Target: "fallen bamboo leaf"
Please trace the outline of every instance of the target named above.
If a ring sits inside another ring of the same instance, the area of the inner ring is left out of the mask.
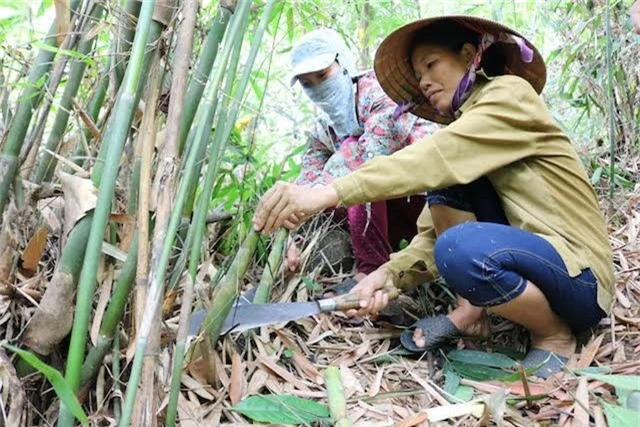
[[[579,380],[577,389],[575,393],[575,400],[573,412],[574,418],[573,422],[576,426],[583,427],[589,427],[589,397],[587,385],[587,378],[583,377]]]
[[[242,400],[245,381],[243,373],[244,372],[244,368],[242,360],[238,352],[232,349],[231,373],[229,387],[229,395],[231,404],[235,406]]]
[[[587,367],[591,365],[601,345],[604,338],[604,334],[600,334],[600,335],[591,341],[588,345],[584,347],[575,369],[582,369]]]
[[[313,401],[287,395],[255,395],[247,398],[230,409],[246,416],[255,421],[279,424],[309,424],[326,419],[330,416],[329,408]]]
[[[76,223],[90,211],[95,208],[97,201],[97,190],[91,180],[82,178],[59,171],[58,174],[62,184],[65,203],[65,213],[64,236],[67,236]]]
[[[45,226],[41,226],[33,235],[27,244],[22,254],[22,265],[23,269],[33,273],[35,272],[42,257],[43,251],[46,245],[47,239],[47,230]]]
[[[292,360],[295,366],[317,384],[322,385],[324,381],[322,376],[315,366],[307,359],[301,351],[298,346],[293,343],[284,333],[276,329],[275,332],[282,341],[292,352]]]

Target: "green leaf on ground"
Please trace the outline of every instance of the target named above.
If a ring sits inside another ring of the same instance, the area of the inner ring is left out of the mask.
[[[638,412],[604,402],[604,408],[609,427],[638,427],[638,420],[640,416]]]
[[[474,350],[453,350],[446,356],[451,360],[468,364],[499,368],[505,369],[514,368],[516,364],[516,362],[510,358],[504,355],[495,353],[490,353]]]
[[[291,424],[296,425],[313,423],[329,417],[330,415],[328,407],[310,400],[304,399],[289,395],[256,395],[245,399],[233,407],[231,409],[255,421],[276,424]]]
[[[610,375],[588,374],[587,375],[592,378],[606,383],[615,387],[620,405],[626,406],[629,394],[634,391],[640,392],[640,376],[634,375]]]
[[[484,381],[495,380],[507,382],[511,382],[520,379],[520,373],[512,373],[491,367],[466,363],[453,360],[450,363],[453,370],[462,377],[477,381]]]
[[[314,292],[321,292],[324,288],[319,284],[313,281],[308,277],[303,275],[302,279],[303,283],[307,286],[308,290]]]
[[[48,379],[58,397],[77,419],[84,425],[89,425],[89,421],[87,416],[72,390],[64,379],[60,372],[42,361],[35,355],[35,354],[6,343],[1,343],[2,346],[17,354],[26,362]]]

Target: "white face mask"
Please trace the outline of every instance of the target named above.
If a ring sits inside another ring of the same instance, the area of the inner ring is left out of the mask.
[[[357,119],[356,114],[354,87],[352,80],[345,69],[341,67],[339,71],[334,74],[321,83],[311,87],[303,87],[304,91],[310,99],[328,115],[331,121],[331,125],[335,132],[337,137],[341,140],[349,136],[359,136],[363,131]]]

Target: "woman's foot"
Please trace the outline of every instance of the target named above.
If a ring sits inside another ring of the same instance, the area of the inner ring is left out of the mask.
[[[531,335],[531,347],[551,352],[564,357],[569,358],[574,354],[576,346],[576,339],[568,327],[553,334],[546,336],[539,336]]]
[[[482,308],[464,304],[457,308],[447,316],[462,336],[488,338],[491,333],[491,327],[489,319],[485,312]],[[413,340],[416,346],[420,348],[426,348],[428,339],[422,328],[416,328],[413,334]]]

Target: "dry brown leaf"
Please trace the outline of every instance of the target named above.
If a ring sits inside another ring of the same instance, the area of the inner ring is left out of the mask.
[[[84,217],[87,213],[95,208],[97,201],[97,190],[91,180],[82,178],[59,171],[58,174],[62,184],[65,203],[65,215],[64,236],[67,236],[78,220]]]
[[[295,366],[305,375],[321,386],[324,382],[323,377],[317,369],[304,355],[301,351],[285,334],[280,331],[276,330],[276,333],[287,347],[293,352],[292,360]]]
[[[230,400],[232,405],[235,405],[241,401],[243,397],[244,386],[246,381],[243,374],[244,372],[244,368],[242,360],[238,352],[234,350],[231,357],[232,358],[230,382],[229,387],[229,394]]]
[[[64,40],[66,35],[70,33],[70,19],[71,21],[70,12],[70,0],[54,0],[55,5],[56,19],[56,28],[57,36],[56,34],[57,42],[58,46],[62,46]]]
[[[190,376],[185,373],[182,373],[181,378],[181,382],[186,388],[199,396],[204,399],[212,401],[215,399],[214,392],[208,384],[200,383],[196,380]]]
[[[22,254],[22,265],[23,269],[33,273],[37,268],[42,256],[47,240],[47,231],[46,226],[41,226],[33,235],[27,244]]]
[[[182,393],[179,393],[178,400],[178,411],[179,425],[182,427],[199,427],[201,424],[199,418],[195,409],[192,403],[185,398]]]
[[[419,425],[426,421],[428,417],[427,413],[423,412],[420,412],[410,417],[395,424],[394,427],[411,427]]]
[[[360,394],[364,394],[364,390],[361,384],[358,379],[352,371],[345,365],[340,365],[340,371],[341,381],[343,386],[345,398],[348,399],[357,393]]]
[[[574,416],[573,425],[579,427],[589,427],[589,397],[587,383],[587,377],[581,377],[579,380],[575,398],[574,408],[573,412]]]
[[[247,395],[252,395],[259,394],[263,388],[264,388],[268,378],[269,378],[269,374],[265,371],[261,369],[256,369],[253,374],[249,382],[247,389]]]
[[[277,362],[272,359],[259,354],[258,361],[265,366],[264,367],[294,386],[296,389],[308,391],[309,389],[308,385],[301,380],[297,378],[290,372],[276,363]]]
[[[380,368],[379,368],[377,372],[374,380],[369,390],[368,394],[371,398],[375,396],[379,393],[384,373],[384,367]]]
[[[604,338],[604,334],[600,334],[600,335],[591,341],[588,345],[584,347],[575,369],[583,369],[591,365],[601,345]]]

